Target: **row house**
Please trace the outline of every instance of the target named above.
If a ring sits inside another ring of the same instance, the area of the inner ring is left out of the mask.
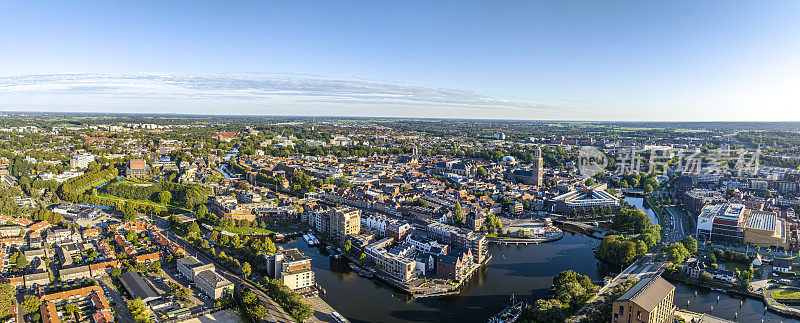
[[[115,233],[114,239],[118,246],[123,249],[126,254],[131,255],[135,252],[135,250],[130,244],[125,237],[118,233]]]
[[[77,243],[82,242],[82,238],[80,234],[69,229],[58,229],[49,233],[46,238],[46,243],[51,244],[57,244],[73,242]]]
[[[116,268],[120,266],[119,260],[109,260],[111,261],[106,261],[89,265],[92,278],[98,278],[104,275],[110,274],[110,270],[113,268]]]
[[[51,227],[51,224],[47,221],[40,221],[38,222],[33,224],[28,227],[27,229],[29,237],[40,237],[42,232],[47,229]]]
[[[68,268],[63,268],[59,270],[59,280],[65,282],[78,280],[87,279],[92,277],[90,268],[89,264],[84,266],[80,266]]]
[[[47,272],[41,272],[37,273],[28,274],[23,276],[24,281],[24,285],[26,289],[32,289],[36,287],[49,285],[51,283],[50,278],[50,274]]]

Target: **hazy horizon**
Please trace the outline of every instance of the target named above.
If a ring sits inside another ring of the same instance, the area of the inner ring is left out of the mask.
[[[69,3],[32,1],[19,3],[0,2],[0,40],[8,49],[0,52],[0,111],[105,112],[175,113],[229,115],[271,115],[522,120],[605,121],[767,121],[800,120],[800,19],[800,3],[791,1],[747,2],[743,1],[603,2],[507,2],[297,3],[241,2],[234,6],[226,3],[143,2],[134,4],[94,2]]]

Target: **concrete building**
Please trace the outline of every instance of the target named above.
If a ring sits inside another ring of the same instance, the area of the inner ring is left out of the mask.
[[[688,210],[692,211],[697,212],[701,211],[706,205],[723,203],[726,201],[722,193],[718,191],[702,189],[693,189],[689,191],[682,195],[682,201]]]
[[[197,274],[194,281],[199,288],[207,295],[211,298],[215,300],[232,294],[234,289],[234,284],[215,272],[214,270],[205,270]]]
[[[189,280],[193,281],[197,274],[203,271],[208,270],[213,270],[215,269],[214,265],[210,263],[206,264],[201,263],[198,259],[192,256],[187,256],[177,260],[177,268],[180,273]]]
[[[727,204],[722,204],[708,205],[703,208],[699,217],[698,215],[696,236],[698,241],[721,241],[742,243],[744,238],[744,225],[746,222],[746,209],[744,205],[740,204]]]
[[[360,218],[361,212],[357,209],[349,207],[337,207],[331,209],[329,212],[329,232],[331,237],[335,239],[339,239],[343,241],[348,235],[355,235],[359,234],[361,226]]]
[[[751,211],[748,216],[747,225],[744,229],[744,243],[754,246],[761,247],[779,247],[785,250],[789,248],[788,239],[789,231],[785,220],[778,218],[777,214],[772,212],[756,211]]]
[[[70,161],[70,167],[73,168],[87,168],[89,164],[95,160],[95,157],[92,155],[85,154],[87,155],[82,155],[74,156]]]
[[[277,279],[282,279],[285,285],[292,290],[298,290],[304,288],[315,286],[315,278],[314,273],[311,269],[311,259],[300,252],[296,247],[292,249],[276,251],[276,254],[268,259],[268,274]]]
[[[620,199],[604,190],[586,189],[579,190],[575,190],[559,195],[548,200],[545,207],[552,212],[560,214],[571,215],[582,212],[587,212],[593,209],[607,214],[620,210]]]
[[[205,294],[214,299],[218,299],[227,295],[233,292],[234,285],[229,281],[215,272],[215,266],[212,263],[204,264],[191,255],[177,260],[177,270],[188,279],[196,284]]]
[[[449,245],[453,247],[460,248],[469,249],[473,257],[474,262],[481,263],[486,256],[487,242],[484,235],[469,230],[448,225],[436,222],[429,224],[426,228],[427,236],[441,243]]]
[[[674,318],[675,307],[673,303],[675,287],[660,276],[642,279],[612,304],[612,323],[630,323],[637,322],[660,323],[669,323],[673,322]]]
[[[416,260],[404,257],[386,250],[386,247],[390,245],[395,239],[388,237],[368,245],[365,249],[365,253],[377,264],[381,271],[401,281],[408,281],[415,277]]]

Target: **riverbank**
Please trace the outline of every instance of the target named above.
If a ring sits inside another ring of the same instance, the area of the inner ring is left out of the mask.
[[[772,297],[772,293],[784,287],[770,287],[759,293],[747,290],[747,291],[742,290],[732,285],[714,281],[705,282],[698,279],[693,279],[676,275],[667,275],[663,277],[674,284],[678,283],[684,285],[731,295],[753,299],[763,303],[764,307],[764,312],[768,310],[779,315],[796,319],[800,318],[800,309],[795,308],[782,303]],[[713,305],[709,309],[713,313]],[[743,299],[740,304],[744,304]],[[737,311],[734,315],[738,315]],[[678,305],[676,300],[676,306]]]
[[[525,244],[523,245],[544,243],[557,241],[561,239],[564,235],[563,231],[559,230],[559,234],[553,236],[541,238],[523,238],[501,237],[485,237],[488,242],[499,244]]]
[[[369,269],[361,265],[360,261],[348,254],[344,254],[345,258],[350,262],[351,266],[355,266],[358,268],[350,268],[364,278],[369,279],[373,279],[385,283],[399,291],[414,298],[421,298],[454,295],[459,294],[462,286],[470,281],[481,268],[485,268],[491,260],[493,256],[489,253],[482,263],[471,266],[460,280],[455,281],[438,278],[433,278],[429,279],[428,277],[419,278],[409,281],[402,281],[394,278],[380,270]],[[372,275],[363,275],[367,272],[372,273]]]

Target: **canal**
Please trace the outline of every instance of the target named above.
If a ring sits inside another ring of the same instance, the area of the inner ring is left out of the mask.
[[[286,248],[298,248],[311,258],[317,281],[328,292],[323,298],[338,311],[353,322],[399,322],[403,321],[450,322],[484,322],[507,305],[511,295],[531,301],[544,297],[555,275],[562,271],[571,269],[587,275],[593,280],[601,280],[605,273],[601,273],[599,262],[594,258],[592,248],[599,244],[599,240],[578,234],[567,232],[562,240],[539,245],[519,246],[489,244],[489,250],[494,259],[463,290],[461,294],[452,296],[411,300],[404,294],[396,292],[388,286],[360,277],[345,266],[324,256],[317,248],[309,247],[301,240],[282,245]]]
[[[644,211],[648,216],[651,222],[651,223],[659,225],[660,223],[659,219],[654,210],[650,208],[644,203],[644,199],[640,197],[636,197],[626,196],[623,200],[639,209]]]
[[[561,271],[574,270],[597,281],[610,274],[608,267],[595,258],[592,250],[601,241],[584,235],[566,231],[563,239],[554,242],[537,245],[503,245],[489,244],[488,248],[493,257],[492,261],[457,295],[435,298],[412,299],[384,284],[360,277],[345,265],[330,259],[317,248],[307,246],[302,239],[283,244],[283,248],[297,248],[311,258],[317,281],[328,293],[322,298],[348,319],[355,322],[486,322],[488,318],[507,306],[511,295],[533,302],[544,297],[552,283],[552,278]],[[685,309],[689,300],[688,309],[698,313],[709,313],[710,306],[714,306],[713,315],[731,320],[738,311],[738,322],[760,322],[762,318],[767,322],[793,321],[770,312],[764,314],[762,301],[747,298],[739,310],[739,304],[744,298],[730,296],[726,294],[676,283],[675,305]],[[643,207],[641,198],[626,198],[628,202],[644,210],[652,219],[656,216],[652,211]],[[721,300],[717,304],[717,295]]]

